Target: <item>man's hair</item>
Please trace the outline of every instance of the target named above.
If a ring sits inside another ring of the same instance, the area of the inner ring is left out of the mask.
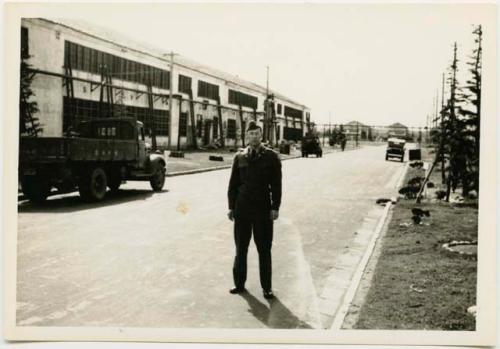
[[[247,128],[247,131],[250,131],[258,129],[259,130],[262,132],[262,127],[258,125],[255,121],[250,121]]]

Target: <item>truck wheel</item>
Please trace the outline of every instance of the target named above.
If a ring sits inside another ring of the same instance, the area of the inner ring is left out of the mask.
[[[106,192],[107,183],[107,179],[105,171],[101,167],[97,167],[92,169],[88,172],[83,174],[80,179],[79,188],[80,195],[84,201],[92,202],[93,201],[100,201],[104,199]]]
[[[385,160],[388,161],[389,160],[389,156],[387,155],[386,154]]]
[[[24,194],[31,202],[39,204],[43,203],[46,199],[50,193],[50,186],[48,181],[46,178],[34,177],[24,177],[21,182],[22,190]]]
[[[119,172],[113,172],[109,174],[107,180],[107,185],[110,189],[111,192],[117,192],[122,182],[121,176]]]
[[[164,165],[158,165],[153,175],[150,179],[150,183],[153,190],[153,191],[158,192],[162,190],[165,182],[165,169]]]

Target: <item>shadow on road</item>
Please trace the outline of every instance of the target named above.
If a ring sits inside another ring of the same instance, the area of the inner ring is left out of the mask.
[[[297,328],[313,329],[310,325],[300,319],[295,315],[280,301],[278,297],[268,301],[269,303],[269,307],[262,303],[258,299],[248,292],[240,294],[246,301],[250,307],[249,312],[257,319],[270,328],[286,329]]]
[[[124,189],[114,193],[108,191],[105,198],[102,202],[94,203],[87,203],[82,200],[80,196],[76,193],[74,195],[66,194],[61,197],[57,197],[46,201],[42,204],[34,204],[26,200],[22,201],[18,199],[18,212],[34,212],[45,213],[49,212],[56,213],[66,213],[115,205],[124,204],[132,201],[145,200],[157,194],[167,193],[169,190],[163,190],[160,192],[153,192],[152,190]]]

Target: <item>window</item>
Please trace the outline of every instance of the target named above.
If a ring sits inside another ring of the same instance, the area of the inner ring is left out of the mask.
[[[219,86],[205,82],[199,79],[198,84],[198,97],[203,97],[208,98],[213,100],[217,100],[219,96]]]
[[[190,77],[184,76],[179,74],[178,86],[178,90],[179,92],[190,93],[191,91],[191,83],[192,79]]]
[[[202,137],[202,115],[200,114],[198,114],[197,117],[196,125],[197,137]]]
[[[277,114],[281,115],[282,111],[282,104],[277,104]]]
[[[144,129],[142,126],[140,129],[140,140],[144,141],[145,139]]]
[[[302,139],[302,133],[301,129],[292,128],[288,127],[284,127],[283,132],[284,130],[283,138],[287,140],[292,140],[296,141]]]
[[[109,114],[108,105],[106,104],[99,106],[100,103],[96,101],[64,97],[63,102],[63,131],[65,132],[73,123],[103,116]],[[149,135],[151,132],[152,127],[151,120],[155,119],[156,134],[160,136],[167,136],[168,134],[169,112],[164,110],[144,108],[131,106],[122,105],[124,112],[120,113],[115,112],[115,116],[130,117],[135,117],[139,121],[144,122],[144,127]],[[113,134],[108,133],[108,136]]]
[[[229,89],[228,99],[230,104],[232,104],[244,106],[255,109],[257,108],[258,101],[257,97],[250,95],[237,91]]]
[[[285,106],[284,111],[284,115],[289,117],[302,119],[303,112],[302,111],[291,107]]]
[[[21,28],[21,57],[22,59],[26,59],[29,58],[29,47],[28,32],[28,28],[22,27]]]
[[[180,113],[179,131],[179,135],[184,137],[187,136],[187,126],[188,114],[186,113]]]
[[[236,123],[235,119],[228,119],[227,122],[227,138],[234,139],[236,138]]]
[[[84,47],[79,45],[76,45],[76,64],[74,68],[80,70],[84,70],[84,61],[83,63],[84,55]]]
[[[219,128],[218,121],[218,117],[213,117],[213,138],[218,138],[218,126]]]
[[[82,65],[82,70],[86,71],[90,71],[90,63],[91,49],[85,47],[83,48]]]
[[[93,73],[100,74],[102,66],[106,66],[108,72],[114,77],[120,79],[139,83],[147,85],[151,83],[153,86],[168,89],[170,85],[170,76],[169,71],[159,69],[142,63],[131,61],[121,57],[110,54],[91,48],[80,45],[69,41],[65,41],[65,65],[70,66],[75,69]]]

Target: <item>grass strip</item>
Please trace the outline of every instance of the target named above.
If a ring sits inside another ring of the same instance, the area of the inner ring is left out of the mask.
[[[382,242],[381,253],[373,277],[371,285],[354,328],[359,329],[393,329],[458,330],[471,331],[475,330],[475,318],[466,312],[469,307],[476,304],[477,262],[474,256],[465,256],[449,252],[442,248],[443,244],[452,241],[477,241],[478,217],[477,207],[473,204],[456,204],[427,199],[421,205],[416,205],[413,200],[403,200],[398,202],[394,208],[393,214]],[[421,224],[413,224],[411,210],[415,207],[430,211],[430,217],[424,217]],[[409,168],[405,182],[417,175],[423,177],[423,169]],[[440,184],[441,175],[438,169],[430,178],[435,183]]]

